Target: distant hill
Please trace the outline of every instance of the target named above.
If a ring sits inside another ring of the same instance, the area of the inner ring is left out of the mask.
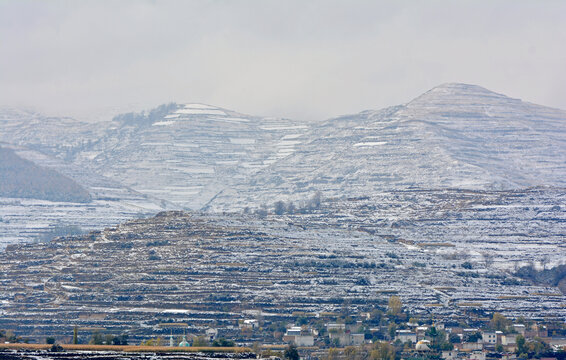
[[[88,146],[75,151],[75,162],[86,168],[119,182],[141,193],[154,196],[193,210],[199,209],[222,190],[242,183],[253,174],[292,153],[302,134],[308,130],[308,126],[292,120],[280,118],[267,118],[247,115],[210,105],[190,103],[163,105],[147,112],[123,114],[115,117],[112,122],[103,125],[106,132]]]
[[[88,191],[104,215],[95,215],[96,223],[104,224],[107,219],[128,218],[133,213],[154,213],[163,209],[185,209],[221,212],[264,210],[283,203],[297,209],[307,208],[317,193],[322,199],[338,199],[362,197],[395,191],[440,191],[451,189],[478,191],[523,191],[535,188],[566,189],[566,112],[512,98],[475,85],[448,83],[436,87],[407,103],[380,110],[368,110],[319,122],[307,122],[288,119],[248,115],[215,106],[195,103],[169,103],[144,112],[123,114],[105,122],[87,123],[65,117],[49,117],[35,112],[15,109],[0,109],[0,142],[17,150],[19,156],[68,177]],[[72,191],[73,187],[57,186],[57,196],[48,196],[30,183],[42,177],[4,178],[4,193],[16,193],[43,198],[64,199],[69,191],[85,201],[84,191]],[[33,224],[56,224],[61,220],[38,221],[36,214],[32,220],[28,217],[10,218],[10,229],[27,229]],[[76,217],[78,226],[89,228],[75,210],[64,209],[53,213],[67,219]],[[6,219],[16,211],[5,207],[0,217]],[[106,211],[107,200],[115,206],[111,212]],[[27,205],[23,205],[25,211],[38,214]],[[18,189],[14,185],[22,183],[25,189]],[[20,237],[19,230],[13,236]]]
[[[292,154],[253,175],[250,179],[216,196],[209,206],[210,210],[222,210],[283,200],[302,201],[318,191],[325,197],[362,196],[385,190],[436,189],[510,190],[536,186],[566,187],[566,112],[525,102],[502,95],[474,85],[451,83],[438,86],[406,104],[376,111],[366,111],[356,114],[343,116],[312,125],[310,131],[304,135]]]
[[[84,188],[69,178],[53,170],[43,168],[26,159],[19,157],[13,150],[5,148],[0,148],[0,197],[30,198],[54,201],[73,202],[86,203],[91,201],[91,196]]]
[[[71,163],[90,174],[98,174],[136,191],[191,210],[228,211],[255,208],[281,200],[299,202],[308,200],[319,191],[325,198],[362,196],[383,190],[426,189],[512,190],[539,186],[566,187],[566,111],[533,104],[499,94],[476,85],[450,83],[437,86],[408,103],[379,110],[369,110],[324,121],[307,123],[281,118],[269,118],[247,115],[205,104],[164,104],[150,111],[118,115],[111,121],[88,125],[68,118],[47,118],[35,113],[12,111],[0,112],[0,140],[42,152]]]

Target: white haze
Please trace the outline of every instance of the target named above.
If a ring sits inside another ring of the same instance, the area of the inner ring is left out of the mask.
[[[562,1],[289,1],[15,1],[0,1],[0,105],[32,107],[52,115],[69,115],[85,120],[107,119],[118,112],[148,108],[171,101],[208,103],[252,114],[290,117],[303,120],[318,120],[341,114],[380,108],[405,102],[434,86],[446,82],[463,82],[477,84],[505,94],[545,105],[566,109],[566,2]]]

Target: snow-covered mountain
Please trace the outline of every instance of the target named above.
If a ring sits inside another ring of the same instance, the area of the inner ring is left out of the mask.
[[[28,109],[8,108],[0,108],[0,143],[3,142],[12,146],[19,146],[38,151],[44,154],[67,160],[71,159],[73,151],[78,151],[84,146],[88,145],[88,141],[99,137],[103,128],[95,124],[91,124],[68,117],[61,117],[47,116],[33,110]]]
[[[90,194],[80,185],[71,179],[61,174],[56,171],[41,167],[28,160],[24,159],[19,156],[11,149],[0,148],[0,197],[31,198],[53,201],[87,203],[92,200]]]
[[[116,117],[108,127],[105,135],[89,148],[77,153],[76,161],[107,177],[126,185],[142,193],[154,196],[194,210],[199,209],[222,190],[246,182],[251,175],[293,153],[296,145],[300,143],[300,138],[308,128],[299,122],[280,118],[263,118],[251,116],[212,106],[200,104],[171,104],[162,106],[146,114],[128,114]]]
[[[15,149],[18,156],[61,173],[84,187],[103,208],[105,199],[111,199],[113,210],[100,212],[97,224],[106,224],[100,217],[124,216],[174,208],[215,211],[238,211],[247,207],[258,208],[263,204],[271,206],[278,200],[293,201],[297,206],[319,191],[323,198],[336,198],[366,196],[383,191],[457,189],[480,190],[505,190],[539,186],[566,188],[566,112],[520,101],[473,85],[444,83],[404,105],[339,117],[318,123],[303,123],[287,119],[250,116],[214,106],[201,104],[166,104],[147,112],[122,114],[107,122],[85,123],[69,118],[46,117],[35,112],[10,109],[0,110],[0,141],[3,147]],[[0,216],[11,219],[13,239],[34,220],[27,217],[23,226],[13,212],[26,210],[24,206],[4,211]],[[78,210],[54,205],[62,218]],[[54,220],[41,219],[46,227]]]
[[[566,112],[532,104],[489,91],[479,86],[452,83],[438,86],[406,104],[377,111],[365,111],[358,114],[338,117],[312,127],[294,153],[255,175],[248,181],[217,196],[209,205],[209,209],[222,210],[254,204],[271,203],[276,200],[302,200],[320,190],[325,197],[358,196],[394,189],[436,189],[449,188],[502,190],[536,186],[566,187]]]

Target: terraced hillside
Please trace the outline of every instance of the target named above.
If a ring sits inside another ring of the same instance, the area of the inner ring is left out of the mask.
[[[37,166],[32,162],[19,157],[13,150],[0,147],[0,197],[25,198],[33,198],[54,201],[86,203],[92,200],[90,194],[80,185],[69,178],[55,171]]]
[[[250,180],[220,194],[209,204],[208,208],[218,210],[261,204],[277,199],[298,201],[320,190],[326,197],[367,195],[385,190],[430,189],[507,190],[538,186],[566,187],[566,112],[528,103],[489,91],[478,86],[462,84],[444,84],[433,89],[404,105],[335,118],[313,126],[294,153],[255,175]]]
[[[8,328],[40,338],[69,331],[73,326],[106,328],[109,333],[129,333],[132,340],[165,332],[157,324],[165,322],[187,322],[194,334],[213,324],[225,337],[238,338],[237,322],[259,311],[264,319],[287,320],[295,313],[346,312],[355,314],[384,305],[391,294],[397,294],[412,312],[428,318],[432,312],[438,318],[458,320],[469,312],[499,311],[509,316],[561,318],[566,315],[564,296],[557,287],[536,286],[512,275],[514,267],[532,262],[546,266],[559,261],[564,250],[565,212],[552,204],[564,201],[564,193],[534,190],[526,193],[504,192],[442,192],[430,193],[418,191],[382,193],[373,198],[323,199],[321,206],[304,214],[258,217],[241,215],[190,214],[179,212],[162,213],[151,219],[133,221],[81,237],[59,238],[47,244],[11,245],[0,256],[0,328]],[[514,211],[525,207],[533,210]]]
[[[204,104],[167,104],[143,113],[118,115],[112,121],[90,124],[67,118],[54,118],[31,112],[11,109],[0,111],[0,141],[19,156],[69,177],[89,192],[100,210],[108,205],[113,211],[97,211],[95,216],[85,216],[90,210],[82,208],[16,198],[0,198],[3,204],[21,204],[0,209],[0,244],[29,240],[57,225],[63,219],[79,220],[75,225],[90,228],[112,225],[129,218],[153,214],[164,209],[188,209],[215,212],[265,211],[277,201],[292,202],[298,208],[306,206],[309,199],[319,192],[324,198],[342,198],[368,196],[373,199],[383,192],[408,191],[524,191],[528,193],[534,188],[551,188],[560,193],[566,186],[566,115],[564,111],[536,105],[495,93],[478,86],[462,84],[443,84],[404,105],[335,118],[319,123],[303,123],[287,119],[256,117]],[[516,232],[529,235],[529,224]],[[399,205],[410,208],[412,202]],[[93,220],[93,227],[83,220]],[[433,230],[440,235],[444,229]],[[532,210],[525,210],[525,218]]]
[[[107,130],[101,139],[78,152],[75,161],[96,172],[130,187],[137,191],[169,201],[181,207],[197,210],[222,190],[243,182],[252,174],[293,153],[296,145],[308,126],[288,119],[255,117],[212,106],[200,104],[172,104],[162,106],[144,114],[127,114],[116,117],[113,122],[107,125]]]

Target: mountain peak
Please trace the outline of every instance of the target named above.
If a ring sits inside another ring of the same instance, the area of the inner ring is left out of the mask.
[[[521,101],[492,91],[477,85],[461,83],[444,83],[433,88],[409,102],[406,106],[410,107],[426,105],[427,106],[437,106],[451,104],[469,105],[474,104],[482,104],[483,106],[493,104],[511,103],[515,104]]]
[[[451,82],[449,83],[444,83],[437,86],[431,89],[432,90],[455,91],[460,92],[479,91],[477,90],[488,92],[492,92],[480,86],[472,84],[460,83],[455,82]]]

